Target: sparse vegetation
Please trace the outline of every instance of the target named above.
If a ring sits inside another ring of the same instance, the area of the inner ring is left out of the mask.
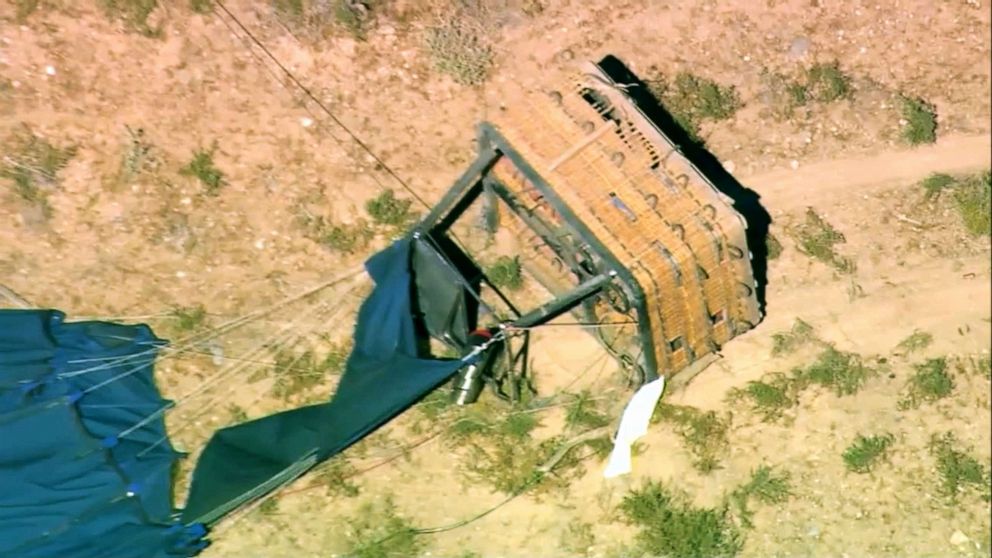
[[[59,172],[65,167],[75,154],[76,150],[75,146],[58,147],[41,137],[34,134],[28,130],[11,138],[7,153],[0,162],[0,177],[10,182],[14,195],[24,202],[41,208],[45,217],[50,217],[51,209],[47,199],[48,194],[59,186]]]
[[[948,396],[954,390],[954,382],[948,371],[948,366],[945,358],[934,358],[916,366],[916,372],[910,378],[906,387],[906,394],[899,404],[900,409],[915,408],[926,402],[933,402]]]
[[[865,364],[862,358],[858,354],[839,351],[830,345],[818,357],[816,361],[804,368],[794,370],[792,374],[794,379],[801,388],[814,384],[830,389],[838,396],[852,395],[858,392],[875,372],[872,368]]]
[[[896,438],[892,435],[887,433],[868,437],[859,434],[855,441],[841,455],[847,470],[858,473],[869,473],[883,457]]]
[[[191,10],[195,13],[202,14],[208,14],[212,12],[214,3],[213,0],[190,0],[190,6]]]
[[[933,336],[929,333],[924,331],[916,330],[899,343],[896,348],[899,353],[905,355],[922,350],[929,346],[933,341]]]
[[[278,514],[278,500],[274,497],[270,496],[260,503],[257,509],[258,513],[263,516],[272,516]]]
[[[940,483],[941,492],[952,502],[969,489],[978,489],[984,500],[989,501],[992,494],[992,489],[988,470],[975,458],[959,448],[957,439],[951,432],[932,436],[929,446],[931,454],[936,460],[937,471],[940,476]]]
[[[693,407],[659,403],[652,417],[653,422],[665,422],[673,425],[676,431],[682,438],[694,459],[693,465],[701,472],[711,472],[719,466],[719,459],[729,447],[728,435],[729,420],[711,411],[704,412]]]
[[[270,0],[272,8],[277,17],[293,28],[295,32],[313,41],[325,39],[336,29],[341,29],[360,41],[364,39],[373,21],[373,12],[379,2],[372,0]]]
[[[228,411],[231,416],[231,424],[237,424],[248,420],[248,415],[244,408],[236,404],[231,403],[228,407]]]
[[[675,121],[693,141],[702,143],[699,133],[701,123],[705,120],[721,120],[729,118],[742,106],[740,98],[733,86],[723,86],[711,80],[686,72],[680,72],[671,83],[663,77],[654,78],[647,83],[651,93],[659,100]]]
[[[961,181],[955,188],[954,197],[958,211],[967,231],[974,236],[989,236],[992,231],[992,171],[986,171],[981,174],[969,177]]]
[[[374,223],[395,229],[405,229],[417,219],[417,215],[410,211],[411,200],[396,198],[393,191],[388,189],[366,203],[365,208]]]
[[[486,276],[493,285],[498,288],[503,288],[511,290],[519,290],[523,285],[523,278],[521,265],[518,257],[500,256],[485,272]]]
[[[832,102],[849,97],[851,93],[851,79],[840,68],[836,61],[829,63],[819,63],[808,69],[805,76],[805,85],[806,97],[814,101],[826,103]]]
[[[488,79],[494,60],[493,36],[495,31],[486,17],[482,3],[470,3],[466,2],[445,13],[439,14],[435,23],[426,29],[425,42],[427,53],[433,65],[438,72],[449,76],[457,83],[467,86],[479,85]]]
[[[956,367],[959,373],[964,374],[971,374],[983,376],[987,380],[992,380],[992,355],[985,353],[976,355],[968,356],[956,359]]]
[[[135,129],[125,126],[128,136],[127,143],[122,156],[119,170],[115,178],[118,186],[127,184],[153,163],[152,151],[153,147],[145,138],[145,132],[142,128]]]
[[[921,185],[924,190],[925,199],[932,201],[937,199],[944,190],[955,184],[956,180],[950,175],[942,173],[933,173],[921,182]]]
[[[199,149],[193,152],[193,156],[189,163],[180,170],[181,175],[194,177],[200,181],[205,189],[205,193],[210,196],[215,196],[219,194],[221,187],[225,184],[223,172],[216,167],[213,156],[217,148],[215,145],[209,149]]]
[[[15,21],[20,24],[23,24],[31,14],[35,12],[39,6],[41,0],[14,0],[15,12]]]
[[[157,0],[101,0],[105,11],[109,17],[123,22],[128,29],[148,37],[158,37],[161,33],[161,26],[151,27],[148,20],[158,6]]]
[[[852,259],[839,255],[835,250],[836,245],[846,242],[845,236],[827,222],[812,208],[807,208],[804,221],[793,228],[791,232],[797,244],[797,248],[803,253],[834,268],[838,271],[846,274],[853,273],[857,267]]]
[[[742,549],[742,539],[724,509],[699,508],[692,506],[684,494],[676,493],[659,482],[648,482],[645,486],[627,493],[620,505],[620,511],[625,521],[640,528],[636,541],[641,553],[651,556],[694,558],[733,557]]]
[[[572,520],[567,526],[561,535],[559,546],[564,550],[568,552],[570,556],[586,556],[595,542],[595,539],[592,528],[592,524],[576,520]]]
[[[784,411],[796,406],[801,392],[811,386],[816,385],[829,389],[838,397],[852,395],[856,393],[864,386],[868,379],[877,374],[877,370],[865,363],[859,355],[840,351],[828,344],[813,362],[804,367],[796,367],[787,374],[776,373],[768,375],[760,380],[750,382],[744,387],[730,391],[729,399],[733,401],[746,400],[750,405],[751,411],[759,415],[766,421],[774,421],[783,417]],[[795,337],[790,337],[791,334],[780,334],[780,340],[776,342],[786,348],[781,350],[792,351],[797,345],[792,344]],[[820,343],[812,334],[812,330],[803,325],[798,328],[801,332]],[[806,324],[797,319],[797,324]]]
[[[171,316],[175,321],[173,326],[176,332],[181,334],[193,332],[205,325],[207,317],[206,309],[201,304],[190,306],[181,306],[173,308],[171,312]]]
[[[348,355],[350,351],[348,347],[342,346],[334,346],[327,351],[323,358],[318,358],[314,351],[308,350],[298,354],[286,351],[279,352],[275,356],[275,362],[272,373],[277,377],[272,388],[273,395],[285,399],[289,399],[314,387],[321,384],[328,376],[340,374],[343,370]]]
[[[750,403],[752,411],[760,415],[765,421],[774,421],[781,417],[784,411],[796,405],[796,384],[788,377],[782,374],[773,374],[768,380],[754,381],[749,382],[743,389],[736,389],[731,392],[730,399],[735,400],[747,399]]]
[[[413,526],[409,520],[398,514],[396,507],[391,497],[364,503],[346,523],[348,530],[347,536],[350,548],[346,555],[355,558],[406,558],[419,555],[423,547],[422,541],[416,537]]]
[[[748,505],[752,498],[764,504],[784,503],[791,495],[791,488],[788,473],[778,473],[772,468],[766,465],[762,465],[753,471],[749,481],[736,489],[730,494],[730,501],[734,507],[736,515],[742,526],[749,528],[753,527],[753,512]]]
[[[570,405],[566,408],[565,423],[569,429],[579,431],[602,427],[610,424],[610,419],[597,408],[596,402],[588,391],[583,391],[576,395]]]
[[[784,250],[784,248],[780,241],[776,236],[769,232],[765,238],[766,259],[770,260],[774,260],[781,256]]]
[[[807,345],[812,342],[818,341],[814,329],[811,325],[797,317],[789,331],[775,333],[772,337],[773,343],[772,356],[779,356],[791,353],[803,346]]]
[[[339,455],[332,458],[320,466],[316,472],[317,478],[327,487],[328,491],[332,496],[355,497],[359,495],[361,488],[351,480],[358,473],[345,456]]]
[[[936,142],[937,118],[934,106],[919,98],[901,97],[901,109],[903,121],[902,136],[905,141],[911,145],[927,144]]]

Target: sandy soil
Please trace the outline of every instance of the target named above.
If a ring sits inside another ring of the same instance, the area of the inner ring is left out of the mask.
[[[513,2],[493,2],[497,70],[483,88],[465,88],[433,72],[420,46],[429,11],[422,2],[393,2],[361,42],[340,31],[316,43],[284,27],[263,2],[230,1],[230,9],[349,126],[426,200],[436,199],[472,157],[473,124],[497,108],[503,87],[555,79],[572,59],[593,59],[613,53],[641,74],[687,70],[736,86],[745,104],[731,120],[703,125],[709,149],[762,199],[786,252],[770,263],[767,318],[757,329],[725,347],[720,360],[666,400],[732,414],[731,449],[718,470],[706,476],[694,470],[680,438],[658,426],[648,435],[631,477],[606,483],[596,462],[562,495],[520,498],[470,526],[428,537],[426,556],[566,556],[562,534],[575,522],[592,524],[591,556],[612,556],[634,536],[614,509],[626,490],[648,477],[678,483],[701,504],[713,504],[764,462],[791,473],[795,494],[784,506],[759,508],[742,553],[748,556],[989,556],[989,503],[970,498],[950,507],[935,495],[933,463],[925,447],[931,433],[953,431],[988,466],[992,453],[989,381],[960,376],[953,397],[911,412],[895,408],[911,365],[928,356],[986,353],[992,348],[989,240],[969,238],[948,204],[927,204],[916,182],[933,172],[965,173],[990,168],[990,16],[988,2],[923,2],[697,1],[680,3],[594,0],[585,2],[544,2],[544,11],[528,16]],[[58,307],[73,316],[133,317],[169,333],[171,307],[204,304],[214,324],[284,299],[356,265],[387,237],[352,255],[333,254],[305,237],[298,223],[302,206],[345,224],[359,218],[364,201],[395,183],[218,16],[192,14],[183,3],[163,3],[151,19],[163,25],[160,38],[141,37],[105,16],[95,2],[48,2],[22,22],[16,21],[13,2],[0,5],[0,142],[27,127],[56,144],[78,148],[49,197],[50,220],[0,188],[0,282],[39,306]],[[360,497],[329,496],[321,488],[282,495],[275,514],[249,513],[223,526],[206,556],[270,557],[329,556],[344,553],[348,519],[361,502],[392,494],[400,511],[420,527],[445,524],[484,510],[504,497],[464,483],[457,471],[460,456],[435,439],[357,478]],[[790,424],[766,424],[726,398],[729,391],[763,375],[810,361],[808,352],[771,358],[772,336],[800,317],[843,350],[890,358],[893,376],[876,377],[856,398],[807,393]],[[835,59],[854,77],[855,97],[786,119],[771,116],[761,75]],[[596,345],[580,331],[538,334],[537,381],[541,392],[598,385],[613,372]],[[346,336],[349,309],[329,296],[306,316],[293,307],[222,341],[226,359],[251,359],[250,349],[285,323]],[[840,250],[858,262],[858,273],[845,277],[795,251],[784,230],[811,205],[848,238]],[[936,145],[910,149],[899,142],[898,92],[922,96],[936,105],[940,126]],[[872,476],[846,473],[839,455],[856,434],[885,430],[898,437],[890,462]],[[205,196],[196,180],[178,173],[197,148],[213,146],[226,183],[217,197]],[[210,375],[210,357],[164,362],[162,388],[175,397]],[[229,416],[204,407],[169,424],[196,423],[175,436],[191,450]],[[378,434],[356,466],[373,465],[408,440],[410,416]],[[143,129],[150,155],[135,177],[120,178],[131,138],[124,126]],[[933,334],[934,344],[909,360],[891,355],[897,343],[918,328]],[[265,383],[244,390],[236,401],[253,417],[284,404],[261,399]],[[541,435],[553,435],[562,418],[553,412],[542,418]],[[965,545],[950,542],[956,530],[969,538]]]

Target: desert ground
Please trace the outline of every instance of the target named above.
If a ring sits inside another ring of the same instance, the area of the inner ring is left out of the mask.
[[[291,298],[358,266],[399,232],[368,214],[367,203],[387,190],[424,212],[396,177],[430,205],[474,158],[475,125],[498,112],[505,90],[554,83],[579,62],[613,54],[658,91],[663,106],[689,104],[676,77],[689,74],[733,93],[724,110],[686,112],[699,142],[743,185],[757,193],[771,219],[765,319],[684,386],[666,392],[649,433],[637,445],[631,476],[605,480],[601,445],[580,444],[549,475],[527,480],[555,444],[613,416],[629,395],[613,363],[587,333],[572,327],[535,332],[532,399],[515,407],[486,396],[472,409],[451,409],[432,396],[341,456],[219,524],[203,557],[596,556],[709,555],[770,556],[992,556],[992,379],[992,268],[988,216],[992,136],[992,12],[988,0],[832,2],[818,0],[716,1],[398,0],[228,0],[221,6],[207,0],[4,0],[0,10],[0,278],[8,303],[63,309],[69,316],[147,323],[182,350],[163,353],[158,369],[160,388],[178,404],[167,420],[177,445],[194,455],[215,428],[328,396],[335,382],[333,360],[345,347],[367,280],[338,284],[305,298]],[[266,308],[274,310],[236,330],[222,329],[230,320]],[[658,493],[672,496],[646,516],[635,508]],[[457,524],[495,507],[491,513],[455,528],[417,535],[412,530]],[[214,377],[220,380],[187,406],[185,396]],[[839,362],[842,370],[826,379],[808,370]],[[284,374],[305,365],[321,374],[316,380]]]

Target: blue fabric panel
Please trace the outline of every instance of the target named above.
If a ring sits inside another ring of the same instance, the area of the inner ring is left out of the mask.
[[[0,540],[0,555],[5,555],[13,549],[50,531],[58,531],[82,515],[126,493],[126,484],[116,469],[108,462],[106,453],[99,443],[85,433],[70,402],[62,400],[40,403],[0,416],[0,428],[4,442],[0,448]]]
[[[126,326],[96,322],[65,323],[63,313],[51,310],[0,310],[0,556],[28,557],[97,556],[192,556],[201,542],[171,520],[171,467],[177,455],[166,438],[162,416],[155,417],[126,437],[114,441],[113,436],[147,418],[165,405],[153,382],[152,359],[160,342],[146,326]],[[59,375],[96,366],[102,367],[72,378]],[[106,380],[114,380],[80,398],[79,393]]]
[[[354,335],[355,344],[335,394],[329,403],[288,411],[217,431],[204,449],[194,471],[192,484],[182,518],[186,522],[215,519],[237,501],[281,474],[294,464],[315,453],[319,460],[325,460],[347,448],[414,403],[462,367],[460,361],[419,358],[417,337],[411,312],[412,278],[410,267],[410,239],[402,239],[371,258],[365,266],[377,285],[360,309]]]
[[[151,518],[164,521],[172,513],[171,494],[171,468],[177,456],[166,436],[163,415],[149,421],[145,420],[166,405],[154,384],[153,365],[157,350],[163,343],[145,325],[125,325],[101,322],[65,322],[61,311],[0,311],[0,344],[8,358],[0,364],[0,389],[9,386],[0,395],[0,412],[93,389],[78,401],[78,412],[88,433],[109,447],[114,459],[130,482],[141,486],[141,498]],[[118,434],[144,421],[143,425],[118,440]],[[31,355],[40,359],[30,363]]]

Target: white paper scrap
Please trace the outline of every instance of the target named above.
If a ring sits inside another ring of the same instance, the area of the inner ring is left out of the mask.
[[[648,429],[650,419],[664,389],[664,376],[642,386],[631,398],[624,410],[615,439],[614,448],[610,455],[604,474],[604,478],[611,478],[630,473],[632,467],[631,462],[631,448],[634,442],[646,434]]]

